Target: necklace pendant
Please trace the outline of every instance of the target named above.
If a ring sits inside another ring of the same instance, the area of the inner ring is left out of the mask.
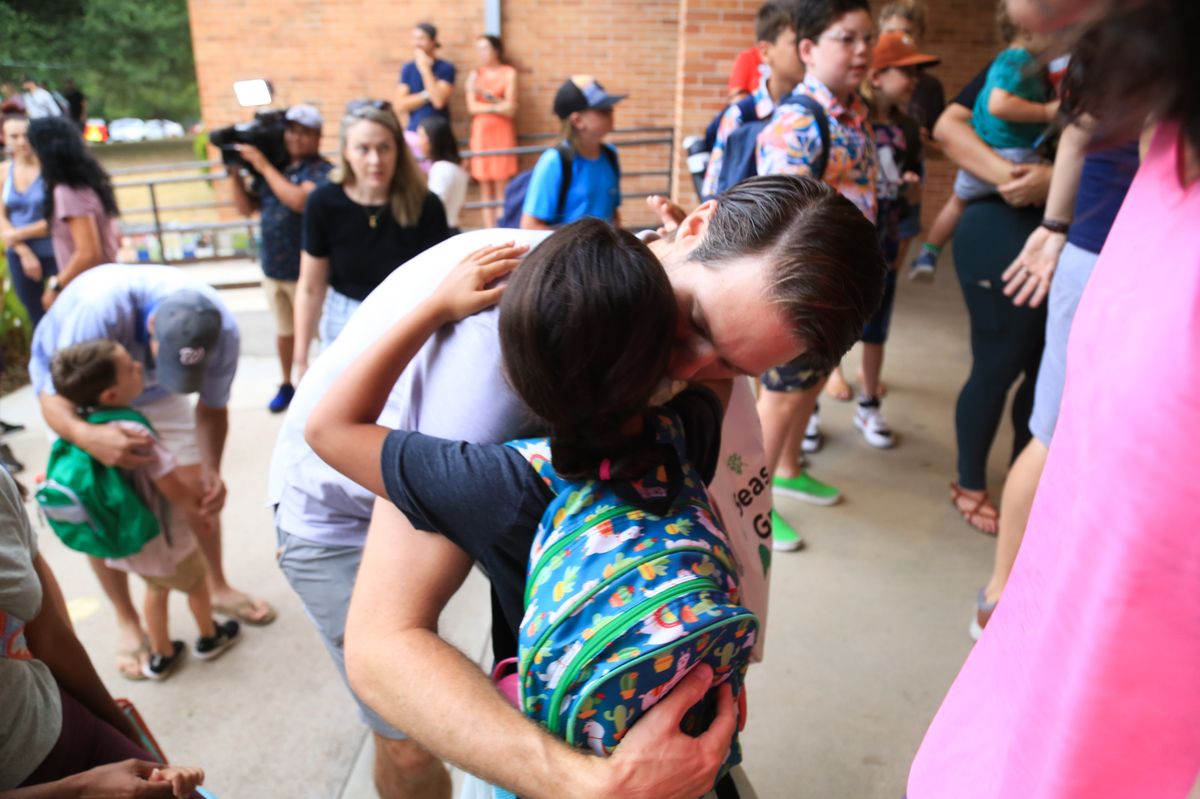
[[[377,226],[377,215],[369,215],[369,225],[371,229],[375,229]]]

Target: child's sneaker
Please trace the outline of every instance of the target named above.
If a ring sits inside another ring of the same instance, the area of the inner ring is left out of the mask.
[[[772,479],[774,490],[780,493],[808,503],[823,506],[829,506],[837,504],[841,498],[840,491],[836,488],[812,477],[803,470],[797,477],[787,478],[776,476]]]
[[[214,636],[198,638],[195,647],[195,653],[198,658],[205,660],[214,659],[236,644],[240,640],[239,631],[239,623],[235,620],[228,620],[224,622],[214,622],[215,632]]]
[[[893,434],[881,412],[880,401],[878,397],[863,397],[859,399],[853,422],[855,427],[861,431],[867,443],[873,447],[882,449],[891,448],[895,443]]]
[[[157,681],[162,681],[168,678],[183,660],[186,650],[183,642],[176,640],[171,642],[172,646],[172,655],[163,656],[151,653],[147,663],[142,667],[142,672],[145,677]]]
[[[924,247],[910,265],[908,277],[910,281],[925,282],[932,282],[936,274],[937,254]]]
[[[804,540],[794,528],[789,524],[773,509],[771,513],[772,529],[772,545],[774,550],[781,551],[793,551],[801,549],[805,546]]]
[[[823,443],[823,438],[820,427],[819,412],[819,405],[812,413],[809,418],[802,444],[802,450],[804,453],[811,454],[818,452],[822,447]]]

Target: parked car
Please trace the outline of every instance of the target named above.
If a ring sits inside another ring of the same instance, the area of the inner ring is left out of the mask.
[[[178,138],[184,136],[184,128],[179,124],[170,120],[156,119],[145,120],[144,134],[143,138],[147,140],[159,140],[167,138]]]
[[[83,135],[85,141],[96,143],[103,143],[109,140],[109,131],[104,119],[96,118],[90,118],[86,120]]]
[[[112,121],[108,126],[109,142],[136,142],[145,139],[145,128],[146,124],[143,120],[134,118],[123,118]]]

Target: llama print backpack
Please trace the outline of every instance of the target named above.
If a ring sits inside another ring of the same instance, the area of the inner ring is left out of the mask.
[[[548,438],[508,442],[529,462],[556,495],[540,522],[530,556],[524,614],[519,636],[520,708],[558,737],[601,755],[610,754],[633,723],[698,664],[710,663],[718,682],[730,681],[735,697],[740,691],[758,627],[757,617],[739,603],[738,573],[726,534],[711,506],[700,473],[685,459],[681,423],[670,410],[659,408],[649,415],[659,445],[676,456],[637,482],[619,484],[602,480],[572,481],[559,477],[551,464]],[[715,710],[713,691],[684,718],[683,729],[697,734],[706,728]],[[613,488],[628,485],[648,502],[636,506]],[[671,495],[676,497],[662,516],[649,512],[643,505],[660,505]],[[726,768],[741,760],[735,737]]]

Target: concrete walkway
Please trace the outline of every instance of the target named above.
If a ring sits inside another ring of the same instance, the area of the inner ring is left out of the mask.
[[[743,737],[747,770],[762,798],[899,799],[913,752],[970,645],[966,630],[975,592],[989,574],[993,540],[968,528],[947,501],[955,454],[952,424],[954,401],[969,364],[965,317],[952,270],[943,266],[933,287],[901,285],[885,375],[890,391],[884,409],[900,440],[894,451],[872,451],[851,426],[852,406],[827,399],[821,404],[827,447],[811,460],[814,474],[840,487],[848,499],[836,508],[817,508],[780,499],[780,509],[807,536],[807,551],[776,555],[766,660],[749,673],[749,725]],[[279,610],[279,619],[266,629],[248,628],[243,643],[215,663],[192,660],[166,684],[126,683],[112,665],[115,624],[83,557],[65,549],[47,529],[41,533],[41,546],[64,586],[80,636],[112,691],[134,700],[172,760],[206,768],[209,788],[222,799],[249,797],[374,797],[362,726],[301,606],[274,565],[274,531],[264,501],[267,465],[280,420],[264,410],[278,380],[270,316],[257,289],[228,289],[223,294],[243,325],[243,356],[232,396],[232,420],[224,472],[230,495],[224,518],[227,570],[235,584],[270,600]],[[29,389],[0,399],[0,417],[29,427],[5,439],[28,468],[22,478],[29,484],[45,462],[48,442]],[[476,574],[443,618],[443,626],[473,658],[487,650],[486,586]],[[220,284],[235,284],[253,276],[247,263],[190,268]],[[171,599],[174,635],[190,640],[196,633],[181,595]],[[1010,437],[1004,429],[993,452],[991,486],[999,493]],[[848,376],[857,372],[857,350],[844,361]]]

